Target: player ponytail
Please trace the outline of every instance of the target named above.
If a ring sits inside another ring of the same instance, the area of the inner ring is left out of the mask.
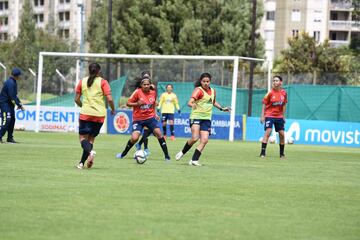
[[[209,78],[211,82],[211,74],[209,73],[203,73],[199,76],[201,77],[197,80],[196,80],[194,84],[195,88],[198,87],[202,86],[201,85],[201,80],[204,78]]]
[[[91,87],[94,81],[94,80],[98,75],[101,69],[100,65],[97,63],[91,63],[89,66],[89,77],[87,82],[87,86],[90,87]]]

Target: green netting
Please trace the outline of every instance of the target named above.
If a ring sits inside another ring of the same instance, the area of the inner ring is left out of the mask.
[[[334,86],[304,85],[290,85],[284,87],[288,93],[287,118],[296,119],[321,120],[352,122],[359,122],[360,118],[360,87]],[[190,108],[186,106],[189,99],[194,88],[192,83],[158,82],[158,95],[164,92],[167,84],[172,84],[174,88],[174,93],[177,94],[182,112],[189,112]],[[237,89],[236,111],[236,115],[248,114],[248,89]],[[252,101],[252,116],[260,117],[262,105],[262,100],[267,91],[266,89],[254,89]],[[217,97],[217,101],[223,105],[231,106],[231,95],[232,91],[230,87],[224,87],[213,84],[211,85],[216,89]],[[214,113],[219,114],[223,113],[214,108]]]
[[[41,105],[46,106],[55,106],[68,107],[75,106],[74,100],[75,94],[76,93],[69,93],[61,96],[57,96],[44,100],[41,101]],[[116,80],[111,81],[110,84],[115,105],[119,102],[122,94],[122,91],[124,87],[127,78],[128,77],[124,76]],[[28,104],[29,105],[35,105],[36,103],[37,102],[33,102]]]

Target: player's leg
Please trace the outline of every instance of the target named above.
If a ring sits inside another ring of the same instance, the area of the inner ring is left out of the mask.
[[[10,118],[9,125],[7,131],[7,142],[10,143],[18,143],[18,142],[14,140],[13,135],[15,124],[16,119],[15,116],[15,112],[14,108],[11,108],[10,111]]]
[[[142,131],[143,127],[143,121],[134,121],[133,124],[133,131],[131,135],[131,137],[128,141],[126,145],[124,150],[121,152],[117,154],[116,153],[116,158],[122,158],[126,156],[128,152],[131,148],[138,140]]]
[[[211,126],[211,121],[209,120],[201,120],[200,123],[200,132],[199,130],[200,138],[200,143],[195,150],[191,160],[190,160],[189,164],[195,166],[201,166],[198,161],[200,157],[202,151],[208,142],[209,134],[210,136]]]
[[[184,155],[190,150],[194,143],[196,143],[199,138],[200,134],[200,120],[198,120],[190,119],[191,134],[192,134],[191,138],[188,140],[186,142],[182,150],[176,154],[175,158],[177,159],[175,160],[180,160],[182,157]]]
[[[271,118],[265,118],[265,122],[264,127],[265,133],[264,133],[261,145],[261,150],[260,157],[265,157],[266,155],[266,149],[269,137],[271,133],[273,124],[273,119]]]
[[[89,135],[88,134],[84,134],[80,133],[80,125],[79,127],[79,141],[81,146],[83,150],[81,158],[78,165],[77,164],[77,168],[82,169],[84,166],[85,162],[87,159],[92,149],[92,146],[88,140]],[[80,124],[81,126],[81,123]]]
[[[174,114],[168,114],[170,115],[169,118],[169,123],[171,136],[170,138],[171,140],[175,140],[174,131]]]
[[[167,123],[167,119],[168,115],[167,117],[168,114],[162,114],[162,125],[163,135],[166,140],[167,130],[167,125],[166,127]]]
[[[150,118],[152,119],[147,120],[146,125],[149,129],[150,131],[151,129],[153,133],[157,138],[163,152],[165,157],[165,161],[169,161],[170,159],[170,157],[168,153],[168,150],[165,138],[164,137],[161,132],[160,128],[158,126],[158,121],[154,118]]]
[[[275,127],[275,131],[279,133],[279,137],[280,141],[279,145],[280,153],[280,158],[285,158],[284,150],[285,148],[285,140],[284,125],[285,123],[283,119],[281,118],[282,119],[277,119],[274,125]]]
[[[91,131],[88,137],[88,140],[91,145],[92,149],[89,154],[87,163],[87,167],[90,168],[92,167],[95,157],[96,153],[93,149],[93,147],[95,139],[100,132],[101,126],[102,128],[103,123],[95,122],[91,122]]]
[[[5,134],[9,126],[11,118],[10,114],[9,107],[3,104],[4,105],[0,105],[1,109],[2,118],[0,130],[0,138],[2,141],[2,138]]]

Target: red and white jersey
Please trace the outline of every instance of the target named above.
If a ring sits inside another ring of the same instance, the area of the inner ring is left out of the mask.
[[[284,117],[284,106],[286,105],[287,101],[287,94],[285,90],[283,89],[279,90],[275,90],[273,89],[268,93],[266,94],[262,101],[263,104],[265,104],[265,117],[282,118]]]
[[[156,98],[156,91],[150,89],[148,93],[144,93],[141,88],[137,88],[130,97],[128,101],[132,103],[136,103],[139,99],[145,103],[142,105],[133,107],[133,121],[145,120],[156,116],[155,110]]]

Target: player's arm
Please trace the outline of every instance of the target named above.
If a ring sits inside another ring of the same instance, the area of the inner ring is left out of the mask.
[[[231,108],[226,106],[227,107],[224,107],[219,103],[216,101],[216,92],[214,92],[214,97],[213,106],[214,106],[220,110],[220,111],[229,112],[231,111]]]
[[[180,110],[179,102],[177,97],[175,94],[174,103],[174,104],[176,108],[178,111],[178,113],[182,112]]]
[[[101,83],[101,87],[104,95],[106,96],[108,102],[111,109],[112,116],[113,115],[115,114],[115,110],[114,103],[111,92],[111,89],[109,84],[107,80],[103,79],[102,79]]]
[[[266,105],[268,102],[269,97],[269,93],[267,94],[266,94],[262,101],[262,110],[260,120],[260,121],[263,125],[265,121],[265,115]]]
[[[126,104],[128,107],[132,107],[139,106],[144,104],[144,102],[140,100],[137,93],[138,93],[137,90],[130,96],[130,97],[127,102]]]
[[[222,105],[215,101],[213,105],[221,111],[228,112],[232,111],[231,110],[231,108],[226,106],[224,108]]]
[[[285,117],[286,109],[286,102],[283,107],[283,116],[284,124],[286,121]]]
[[[17,93],[15,84],[11,84],[9,81],[7,88],[8,91],[7,91],[12,103],[15,105],[17,105],[17,109],[19,109],[24,110],[23,106],[21,102],[17,96]]]
[[[197,107],[196,100],[201,99],[203,96],[203,94],[201,90],[197,88],[193,91],[193,92],[191,96],[189,101],[188,101],[187,105],[193,109],[196,109]]]
[[[157,108],[160,110],[164,101],[164,94],[161,94],[159,104],[158,102]]]
[[[81,96],[82,88],[81,90],[82,85],[82,81],[81,79],[76,87],[75,92],[76,92],[74,100],[77,106],[82,107]]]
[[[260,120],[260,121],[263,125],[265,121],[265,112],[266,106],[263,102],[262,106],[262,110]]]

